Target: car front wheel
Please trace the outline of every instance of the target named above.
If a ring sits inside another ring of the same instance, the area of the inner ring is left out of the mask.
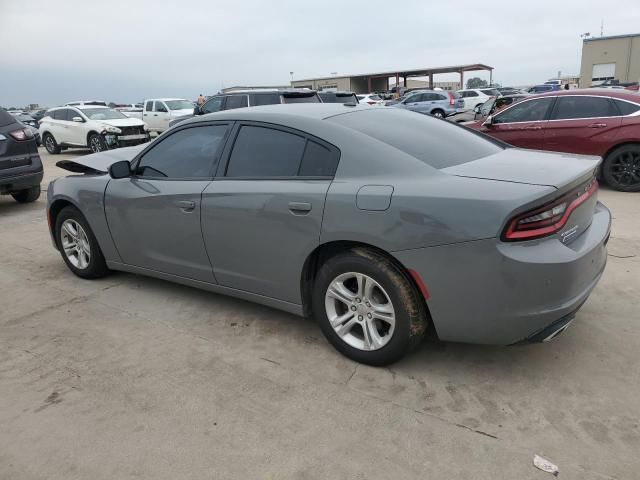
[[[321,268],[314,283],[313,303],[314,315],[325,336],[334,347],[346,356],[358,362],[376,366],[388,365],[398,360],[418,345],[423,338],[427,325],[427,315],[424,302],[404,270],[382,254],[362,248],[357,248],[330,258]]]
[[[67,206],[61,210],[56,219],[55,226],[55,234],[57,245],[64,261],[70,270],[78,276],[87,279],[99,278],[105,276],[109,271],[97,241],[86,220],[80,211],[72,206]]]
[[[97,153],[106,150],[107,148],[106,144],[104,140],[101,135],[95,133],[89,136],[89,147],[93,153]]]

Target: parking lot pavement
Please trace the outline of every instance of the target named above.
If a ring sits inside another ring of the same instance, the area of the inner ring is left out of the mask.
[[[312,322],[257,305],[153,279],[118,272],[97,282],[74,278],[50,243],[44,212],[45,197],[31,205],[19,205],[9,197],[0,197],[0,478],[40,479],[213,478],[349,478],[544,479],[550,475],[532,467],[533,454],[540,454],[559,466],[561,479],[632,479],[640,469],[640,294],[640,196],[602,189],[599,198],[613,210],[614,222],[606,274],[567,332],[548,344],[514,347],[469,346],[428,340],[418,352],[389,368],[372,368],[353,363],[335,352]],[[43,152],[45,183],[65,172],[53,166],[57,160],[87,152],[74,152],[52,157]]]

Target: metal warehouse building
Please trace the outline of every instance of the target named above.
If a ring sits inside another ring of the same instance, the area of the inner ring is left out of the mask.
[[[599,84],[606,80],[616,79],[622,82],[636,82],[640,80],[640,34],[635,34],[601,37],[585,38],[583,41],[580,80],[580,87],[588,87]]]
[[[408,79],[412,77],[428,77],[430,86],[435,86],[433,76],[437,74],[456,73],[460,75],[460,85],[464,85],[464,76],[465,72],[485,70],[490,72],[492,78],[493,67],[482,64],[469,64],[453,66],[392,71],[353,75],[324,77],[292,80],[291,85],[295,87],[304,87],[319,90],[335,89],[341,91],[352,91],[356,93],[365,93],[377,91],[386,91],[389,87],[389,79],[393,77],[395,85],[407,86]]]

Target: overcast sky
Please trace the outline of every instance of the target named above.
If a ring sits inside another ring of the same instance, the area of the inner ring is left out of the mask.
[[[578,73],[581,40],[579,34],[586,32],[599,36],[601,20],[606,35],[640,32],[640,0],[617,0],[613,2],[592,2],[583,0],[525,1],[474,1],[436,2],[421,0],[385,1],[256,1],[228,2],[184,0],[176,1],[0,0],[0,105],[7,107],[35,103],[50,106],[77,99],[98,99],[117,102],[133,102],[156,96],[194,98],[200,93],[213,94],[223,86],[288,84],[291,70],[294,78],[347,74],[482,62],[495,67],[494,80],[508,86],[539,83],[557,75]],[[436,75],[436,81],[458,78]],[[488,79],[488,72],[477,75]]]

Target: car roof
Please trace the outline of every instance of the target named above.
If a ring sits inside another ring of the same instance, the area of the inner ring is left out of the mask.
[[[530,96],[533,98],[553,96],[601,96],[628,100],[636,103],[640,103],[640,93],[631,91],[614,89],[598,88],[590,88],[586,89],[581,89],[561,90],[546,92]]]
[[[190,100],[182,98],[152,98],[144,100],[147,101],[168,101],[181,100],[190,101]]]
[[[273,88],[271,89],[249,89],[237,90],[230,92],[217,94],[214,96],[223,95],[244,94],[267,93],[287,93],[291,92],[296,93],[302,92],[309,93],[313,93],[317,91],[305,88],[287,88],[279,89]]]

